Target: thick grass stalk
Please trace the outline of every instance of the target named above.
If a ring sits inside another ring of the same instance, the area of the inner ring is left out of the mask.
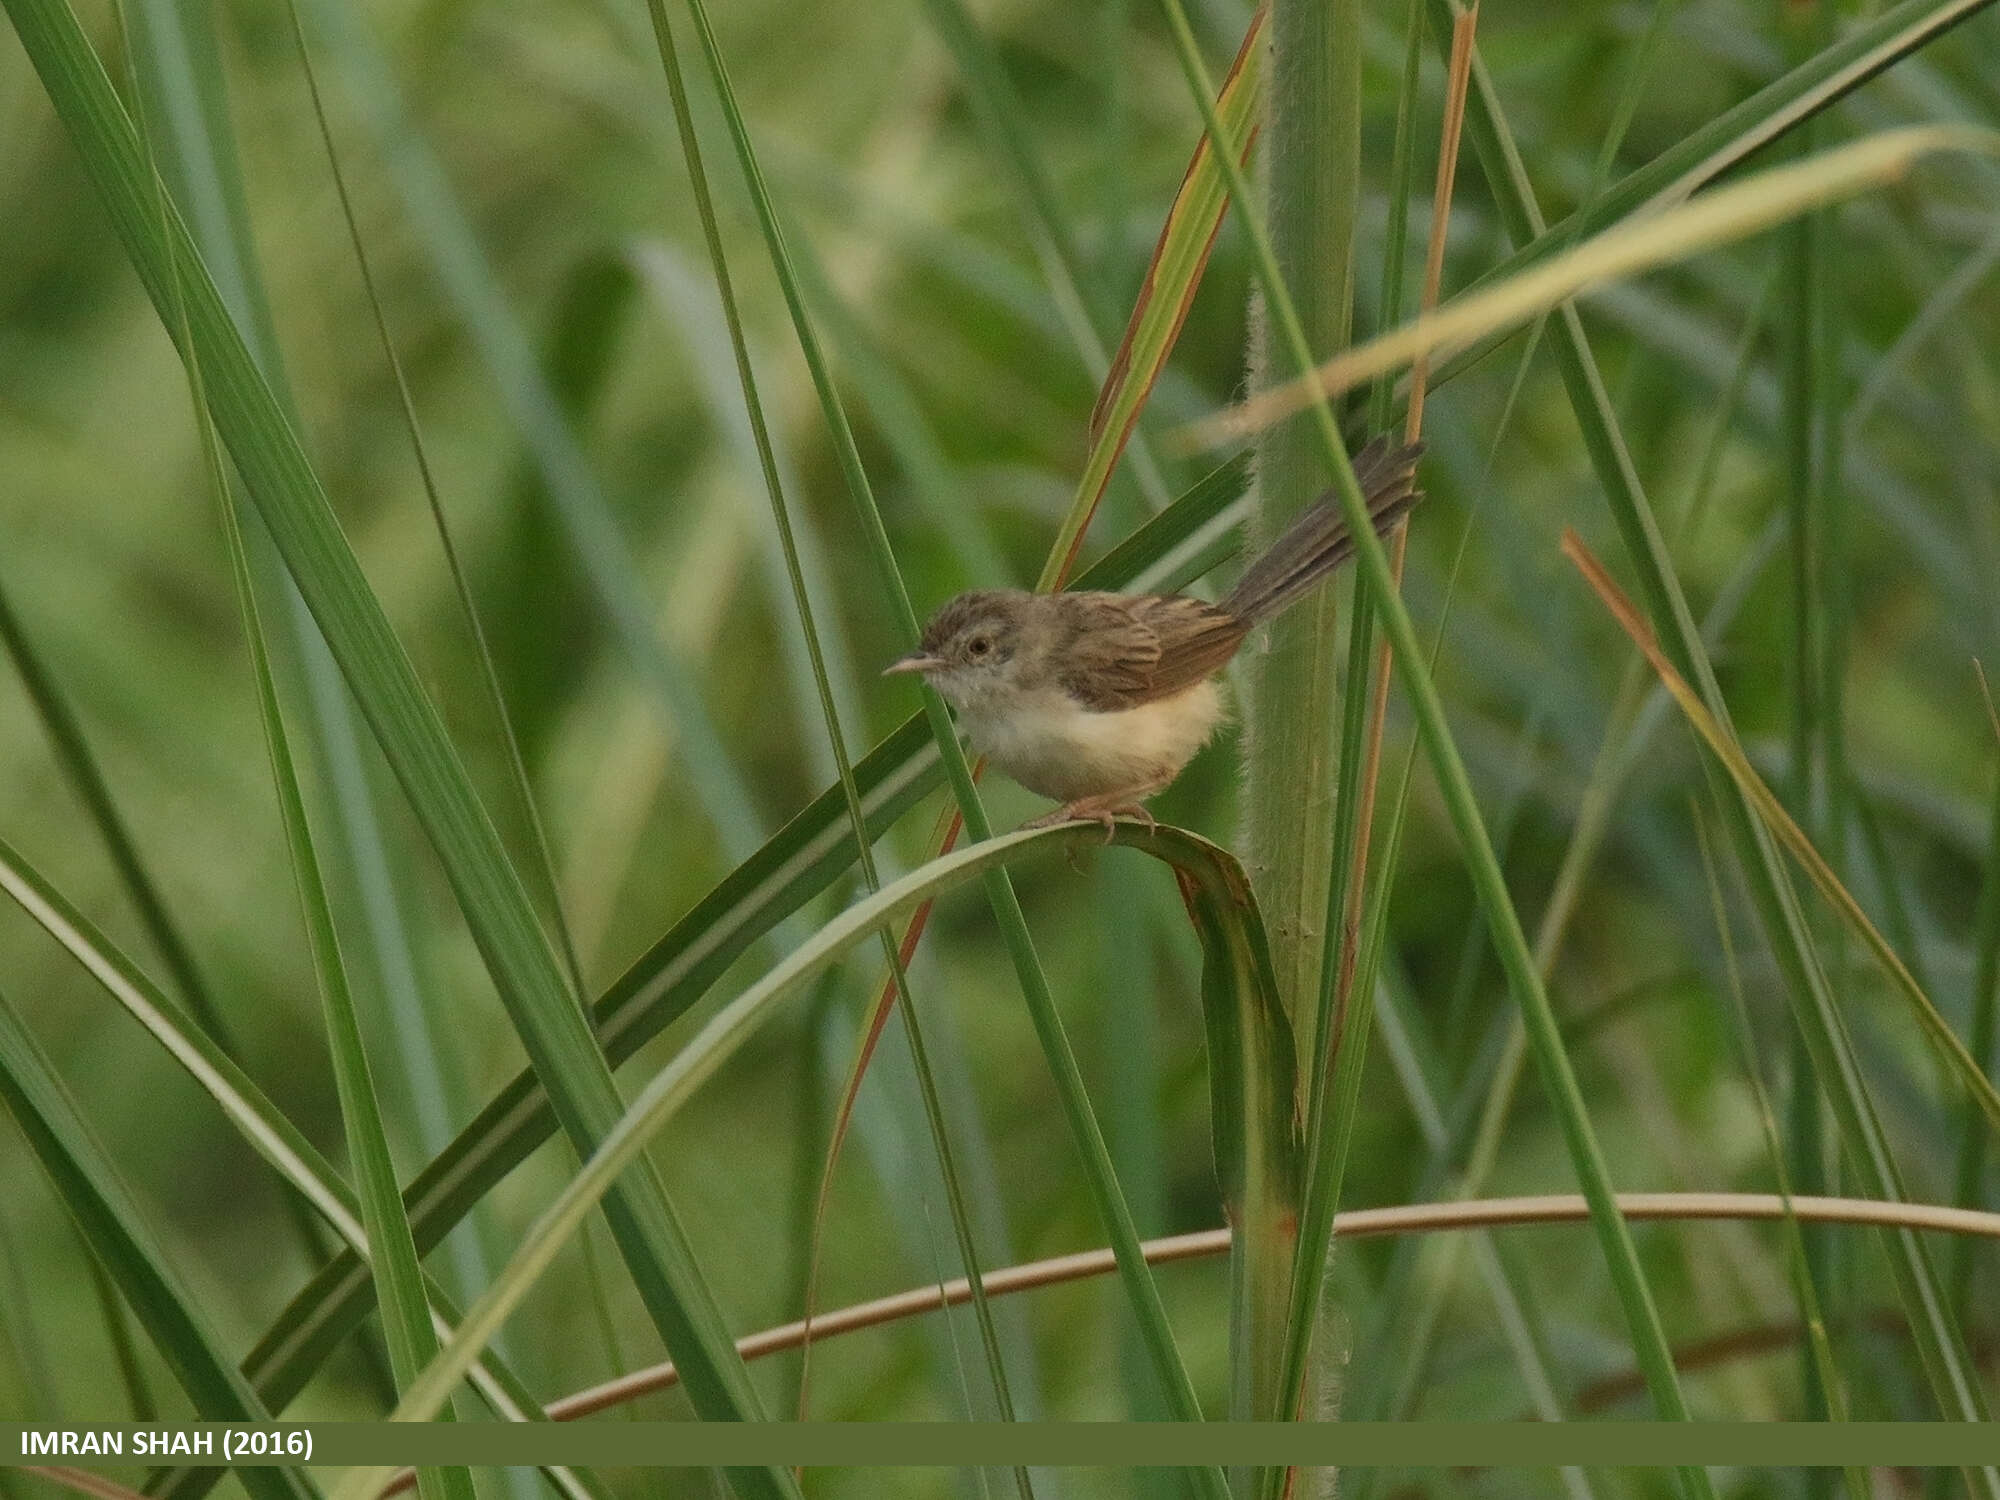
[[[1334,491],[1356,537],[1359,560],[1395,652],[1395,661],[1413,701],[1420,734],[1461,842],[1465,859],[1558,1118],[1655,1404],[1666,1419],[1686,1420],[1687,1414],[1665,1337],[1631,1235],[1612,1194],[1607,1165],[1592,1128],[1551,1007],[1512,904],[1405,605],[1395,587],[1386,551],[1369,524],[1365,503],[1328,402],[1322,393],[1309,414],[1335,481]],[[1261,224],[1249,216],[1258,274],[1296,373],[1310,377],[1315,357]],[[1206,75],[1180,0],[1163,0],[1193,95],[1211,133],[1221,138]],[[1695,1498],[1713,1495],[1705,1470],[1688,1465],[1679,1470],[1684,1488]],[[1232,187],[1240,197],[1247,194],[1231,162]]]
[[[1329,1381],[1336,1351],[1311,1349],[1326,1283],[1321,1244],[1331,1250],[1330,1226],[1339,1198],[1359,1097],[1375,998],[1371,974],[1358,992],[1355,988],[1372,830],[1391,670],[1387,641],[1371,665],[1366,653],[1370,634],[1360,595],[1352,628],[1351,655],[1361,670],[1350,671],[1342,750],[1342,805],[1336,843],[1339,865],[1330,886],[1317,1003],[1319,1048],[1311,1057],[1306,1128],[1307,1166],[1299,1252],[1294,1260],[1281,1397],[1300,1411],[1316,1409],[1309,1387]],[[1469,62],[1477,15],[1476,3],[1455,27],[1420,306],[1425,313],[1435,308],[1440,292]],[[1421,359],[1413,372],[1402,440],[1411,444],[1421,436],[1427,367]],[[1391,576],[1400,587],[1408,543],[1408,519],[1395,526]],[[1389,876],[1382,876],[1384,903]]]
[[[1305,1056],[1317,1048],[1311,1022],[1333,850],[1334,761],[1330,753],[1338,694],[1335,643],[1336,594],[1324,589],[1271,624],[1266,649],[1247,654],[1242,718],[1245,725],[1244,856],[1271,926],[1278,981]],[[1262,203],[1276,265],[1296,303],[1300,333],[1318,360],[1347,345],[1352,329],[1353,253],[1360,175],[1361,6],[1354,0],[1275,0],[1271,11]],[[1280,424],[1262,436],[1256,451],[1257,508],[1249,531],[1252,553],[1332,485],[1334,475],[1309,420]],[[1275,308],[1257,308],[1251,385],[1262,390],[1295,374]],[[1276,1410],[1266,1401],[1241,1410],[1242,1417]]]
[[[1254,307],[1250,384],[1258,390],[1293,375],[1296,360],[1287,335],[1302,338],[1315,359],[1344,348],[1352,333],[1355,240],[1360,193],[1362,6],[1358,0],[1272,0],[1264,128],[1264,192],[1260,201],[1232,182],[1247,225],[1263,219],[1278,278],[1291,291],[1294,308]],[[1323,587],[1269,625],[1264,649],[1246,652],[1241,709],[1244,755],[1241,851],[1269,923],[1279,995],[1292,1021],[1300,1058],[1318,1059],[1326,1044],[1316,1031],[1329,888],[1336,859],[1336,725],[1340,691],[1337,641],[1338,591]],[[1232,1258],[1232,1419],[1253,1420],[1290,1416],[1291,1392],[1281,1384],[1296,1244],[1272,1243],[1259,1259],[1248,1240]],[[1308,420],[1273,427],[1257,444],[1251,556],[1333,483],[1332,466]],[[1211,120],[1213,92],[1204,81],[1196,86]],[[1272,322],[1297,323],[1280,334]]]

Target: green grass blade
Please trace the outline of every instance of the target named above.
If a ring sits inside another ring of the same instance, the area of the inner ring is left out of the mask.
[[[345,971],[329,903],[286,736],[250,581],[246,554],[217,460],[211,470],[222,506],[239,606],[250,643],[260,712],[321,999],[349,1153],[361,1185],[360,1202],[378,1286],[386,1340],[399,1386],[407,1383],[436,1353],[431,1316]],[[472,1500],[469,1469],[421,1469],[417,1479],[423,1500]],[[439,1413],[440,1420],[455,1420],[448,1402]]]
[[[1172,1411],[1179,1420],[1200,1420],[1200,1407],[1182,1364],[1154,1281],[1112,1169],[1103,1138],[1017,898],[1004,869],[995,867],[984,878],[989,898],[1057,1088],[1097,1211],[1106,1222],[1123,1282],[1147,1340]],[[914,642],[919,626],[847,418],[792,269],[783,232],[703,2],[690,0],[690,10],[708,76],[720,101],[737,157],[873,562],[903,639]],[[937,694],[926,684],[921,689],[927,717],[966,826],[975,840],[991,838],[991,829],[947,711]],[[1218,1500],[1226,1488],[1218,1470],[1192,1470],[1197,1486]],[[669,72],[676,70],[662,8],[653,0],[655,27]]]
[[[1725,973],[1735,1021],[1741,1066],[1753,1089],[1769,1159],[1787,1209],[1785,1224],[1787,1260],[1806,1333],[1804,1357],[1811,1363],[1824,1412],[1817,1420],[1848,1421],[1846,1405],[1816,1286],[1815,1271],[1801,1224],[1791,1210],[1793,1190],[1785,1164],[1786,1152],[1757,1060],[1758,1048],[1742,986],[1732,931],[1705,824],[1697,815],[1695,829],[1718,935],[1722,945]],[[1866,1472],[1850,1465],[1843,1472],[1850,1500],[1866,1500],[1871,1491]]]
[[[1397,670],[1416,711],[1419,731],[1458,833],[1462,851],[1526,1027],[1539,1070],[1556,1113],[1652,1396],[1663,1418],[1685,1420],[1686,1410],[1662,1327],[1628,1228],[1613,1199],[1608,1167],[1594,1133],[1549,1002],[1493,852],[1407,610],[1394,584],[1385,550],[1369,524],[1365,504],[1328,403],[1322,393],[1311,410],[1325,460],[1336,478],[1335,490],[1357,542],[1359,560],[1394,651]],[[1252,216],[1247,219],[1256,245],[1260,280],[1295,370],[1311,371],[1314,357],[1260,223]],[[1179,0],[1163,0],[1193,96],[1213,137],[1222,139],[1201,61]],[[1705,1470],[1691,1466],[1681,1469],[1682,1483],[1691,1496],[1713,1495]],[[1248,196],[1239,171],[1229,164],[1233,192]]]
[[[362,1184],[361,1202],[369,1249],[381,1292],[382,1321],[392,1368],[400,1385],[434,1355],[437,1347],[420,1266],[410,1234],[336,934],[335,920],[313,841],[281,713],[243,539],[212,426],[207,419],[202,368],[199,356],[188,359],[186,369],[209,487],[221,514],[239,613],[249,645],[261,722],[330,1042],[348,1147]],[[422,1470],[417,1480],[424,1500],[474,1500],[469,1470],[461,1467]],[[184,282],[179,265],[170,263],[174,320],[183,346],[192,347],[185,320]],[[448,1404],[441,1416],[454,1420]]]
[[[125,1306],[101,1261],[81,1245],[107,1339],[118,1366],[120,1383],[125,1391],[132,1422],[149,1423],[159,1419],[159,1412],[144,1370]],[[5,1247],[0,1244],[0,1254],[5,1254]]]
[[[1989,1077],[2000,1076],[2000,984],[2000,788],[1995,788],[1990,841],[1973,922],[1974,965],[1969,1048],[1973,1060]],[[1983,1201],[1990,1125],[1983,1122],[1975,1102],[1968,1098],[1960,1124],[1954,1175],[1954,1202],[1963,1207],[1978,1207]],[[1951,1284],[1959,1316],[1970,1325],[1973,1309],[1970,1302],[1973,1259],[1961,1246],[1952,1251]]]
[[[167,911],[163,898],[142,858],[92,752],[76,714],[32,642],[4,590],[0,588],[0,636],[55,751],[58,761],[94,824],[138,918],[193,1014],[212,1035],[224,1036],[223,1024],[188,946]]]
[[[1838,853],[1844,821],[1834,795],[1844,782],[1839,773],[1840,717],[1833,614],[1846,589],[1827,549],[1835,527],[1828,506],[1840,504],[1824,462],[1830,444],[1821,426],[1833,419],[1826,342],[1829,332],[1827,276],[1834,243],[1828,210],[1802,216],[1785,228],[1777,276],[1788,297],[1781,317],[1785,494],[1791,574],[1791,762],[1787,769],[1792,803],[1820,840]],[[1807,1194],[1826,1191],[1825,1114],[1803,1038],[1794,1035],[1789,1079],[1790,1177]],[[1829,1373],[1821,1368],[1810,1342],[1802,1355],[1803,1412],[1809,1420],[1826,1420],[1839,1397]],[[1830,1236],[1816,1225],[1798,1245],[1809,1278],[1833,1288]],[[1825,41],[1833,17],[1822,10],[1788,18],[1791,45]],[[1793,157],[1807,157],[1823,134],[1824,119],[1816,116],[1792,132]],[[1838,930],[1828,935],[1827,964],[1836,974],[1846,970],[1846,957]],[[1808,1486],[1808,1500],[1820,1500],[1830,1488],[1825,1476],[1815,1476]]]
[[[367,1239],[353,1191],[310,1142],[202,1028],[11,847],[0,840],[0,887],[136,1021],[216,1104],[237,1134],[350,1245],[349,1255],[365,1250]],[[539,1420],[542,1412],[524,1385],[492,1352],[471,1377],[490,1407],[510,1420]],[[588,1494],[595,1486],[564,1470],[557,1481],[570,1494]],[[454,1319],[457,1313],[435,1286],[429,1296],[441,1319]],[[184,1472],[204,1477],[204,1488],[219,1480],[222,1472],[211,1467]],[[275,1400],[259,1395],[273,1411],[281,1410],[292,1391]],[[245,1378],[257,1383],[254,1363],[245,1361]],[[438,1324],[441,1335],[450,1335],[449,1322]]]
[[[1010,84],[1000,62],[962,0],[925,0],[926,12],[960,69],[979,123],[997,149],[1023,208],[1023,215],[1061,319],[1095,380],[1108,387],[1116,366],[1106,350],[1097,326],[1097,293],[1068,216],[1034,146],[1027,121],[1029,114]],[[1164,506],[1169,496],[1142,439],[1133,451],[1135,480],[1155,510]],[[1250,30],[1258,31],[1261,17],[1253,17]]]
[[[777,1002],[798,990],[860,944],[936,895],[1032,854],[1102,846],[1103,834],[1094,826],[1067,826],[1012,833],[980,841],[930,863],[841,913],[766,975],[728,1002],[645,1087],[620,1125],[530,1231],[510,1265],[461,1324],[459,1335],[401,1404],[394,1420],[423,1421],[451,1387],[481,1344],[528,1292],[596,1201],[659,1129],[769,1017]],[[1144,852],[1170,866],[1186,892],[1191,886],[1209,906],[1200,924],[1204,939],[1226,941],[1248,955],[1259,945],[1260,919],[1241,869],[1227,852],[1183,830],[1119,823],[1113,842]],[[335,1500],[360,1500],[381,1477],[375,1470],[357,1469],[344,1478]]]
[[[1989,7],[1994,0],[1905,0],[1715,118],[1551,228],[1545,226],[1518,240],[1515,251],[1472,282],[1472,290],[1497,282],[1638,211],[1667,205],[1686,197],[1837,102],[1885,70]],[[1445,361],[1433,374],[1434,387],[1482,359],[1494,345],[1489,339]]]
[[[411,390],[387,320],[334,139],[296,0],[288,0],[287,13],[302,75],[306,83],[314,117],[385,362],[396,389],[401,415],[456,599],[473,644],[487,709],[505,750],[510,787],[530,836],[534,888],[579,996],[585,986],[581,965],[562,907],[549,846],[487,636],[453,537],[425,443]]]
[[[537,361],[533,342],[518,321],[441,165],[416,128],[363,14],[340,0],[308,0],[308,11],[342,82],[383,151],[385,166],[444,287],[458,309],[542,480],[543,492],[629,661],[657,696],[663,715],[676,731],[678,748],[724,851],[735,862],[755,850],[762,821],[686,665],[667,649],[654,624],[654,608],[610,505]]]
[[[202,369],[208,406],[250,494],[299,585],[446,872],[478,948],[574,1143],[585,1153],[622,1112],[617,1090],[525,890],[409,662],[342,535],[312,468],[173,213],[160,233],[154,187],[133,129],[79,24],[64,0],[7,0],[8,11],[144,284],[163,314],[175,309],[174,267],[186,267],[187,358]],[[689,1361],[689,1392],[705,1415],[736,1420],[757,1413],[757,1400],[655,1175],[642,1169],[607,1198],[607,1211],[643,1299],[676,1357]],[[767,1496],[797,1493],[787,1470],[771,1467],[736,1472],[746,1492]]]
[[[1822,966],[1813,948],[1794,892],[1771,839],[1741,793],[1732,786],[1720,800],[1736,851],[1822,1083],[1833,1107],[1849,1157],[1871,1196],[1901,1197],[1900,1178]],[[1725,727],[1728,721],[1715,678],[1574,308],[1567,305],[1551,323],[1551,335],[1564,383],[1600,482],[1642,580],[1647,612],[1675,668],[1690,671],[1704,703]],[[1928,1376],[1942,1408],[1956,1417],[1978,1419],[1984,1412],[1983,1397],[1923,1244],[1913,1235],[1892,1233],[1890,1262]],[[1546,230],[1490,78],[1477,60],[1468,126],[1512,240],[1524,245]],[[2000,1472],[1982,1468],[1970,1476],[1980,1494],[2000,1495]],[[1450,19],[1452,0],[1430,0],[1436,17]]]
[[[810,666],[865,887],[871,894],[881,889],[864,807],[851,762],[767,422],[763,410],[680,67],[662,0],[650,0],[649,8],[712,271],[727,328],[744,405],[783,554],[787,578]],[[987,1300],[972,1228],[907,976],[894,937],[884,929],[880,940],[896,991],[902,999],[904,1027],[963,1267],[973,1295],[976,1319],[1001,1420],[1012,1421],[1014,1409],[1000,1344]],[[1017,1465],[1013,1470],[1021,1500],[1032,1500],[1033,1492],[1026,1467]]]
[[[226,1356],[198,1306],[151,1235],[130,1194],[42,1050],[11,1005],[0,996],[0,1092],[91,1250],[101,1260],[202,1419],[269,1424],[271,1414]],[[255,1500],[309,1500],[317,1493],[300,1468],[246,1467],[238,1473]]]
[[[2000,1128],[2000,1092],[1957,1035],[1811,841],[1761,779],[1731,731],[1717,719],[1662,654],[1650,631],[1573,533],[1564,546],[1623,627],[1645,654],[1681,709],[1775,841],[1795,858],[1815,887],[1876,957],[1957,1082],[1963,1085],[1992,1128]]]
[[[417,980],[409,904],[399,886],[351,703],[319,629],[261,529],[253,528],[247,539],[257,585],[281,602],[278,620],[290,642],[291,663],[304,682],[313,747],[336,818],[331,873],[344,864],[367,939],[361,950],[391,1018],[427,1151],[439,1149],[449,1137],[448,1121],[456,1113],[439,1097],[444,1093],[434,1040],[421,1036],[437,1000]],[[230,117],[215,17],[208,8],[182,6],[171,0],[139,0],[133,5],[132,64],[148,142],[167,182],[181,202],[190,205],[191,230],[227,307],[247,334],[252,354],[287,416],[297,425],[298,406],[290,392],[261,275]],[[301,1198],[286,1199],[309,1247],[308,1264],[321,1265],[331,1254]],[[386,1403],[394,1398],[386,1353],[370,1347],[367,1362]],[[465,1259],[471,1247],[462,1239],[454,1253]],[[478,1285],[485,1277],[473,1273],[463,1284]]]
[[[611,987],[594,1009],[594,1029],[613,1064],[622,1062],[693,1006],[757,940],[829,887],[855,863],[843,791],[828,789],[691,910]],[[529,1071],[508,1084],[465,1128],[451,1147],[420,1172],[406,1194],[412,1226],[422,1250],[436,1244],[482,1196],[557,1128],[540,1083]],[[303,1288],[245,1361],[259,1387],[275,1403],[290,1397],[366,1310],[372,1286],[352,1255],[342,1255]],[[1238,466],[1221,467],[1078,579],[1079,586],[1177,588],[1214,563],[1204,549],[1188,562],[1189,550],[1228,518],[1243,480]],[[925,720],[914,716],[855,765],[856,778],[875,838],[941,783],[942,770]]]
[[[1682,138],[1669,150],[1607,189],[1585,208],[1549,228],[1539,230],[1473,283],[1477,287],[1500,281],[1583,236],[1628,219],[1638,212],[1676,203],[1809,120],[1902,59],[1987,9],[1994,0],[1905,0],[1805,60],[1783,76]]]
[[[318,988],[336,1050],[334,1058],[350,1151],[364,1179],[364,1221],[384,1293],[382,1324],[392,1371],[407,1375],[436,1349],[420,1268],[402,1208],[378,1106],[361,1044],[332,913],[298,784],[236,510],[206,405],[202,364],[196,355],[186,361],[186,377],[208,489],[220,513],[238,612],[250,647],[260,719]],[[178,15],[154,8],[133,75],[141,143],[156,184],[156,229],[166,241],[166,178],[161,175],[152,126],[158,119],[178,125],[192,114],[202,115],[202,128],[172,131],[182,196],[209,204],[210,239],[233,269],[237,304],[262,307],[236,171],[219,165],[227,121],[215,119],[223,86],[212,36],[190,36]],[[161,308],[181,347],[193,349],[186,320],[186,277],[168,245],[169,308]],[[426,1470],[420,1481],[426,1500],[473,1500],[470,1471]],[[266,322],[257,325],[266,338],[266,369],[275,365]],[[266,561],[289,599],[291,585]],[[117,12],[129,35],[124,3]],[[310,639],[310,623],[299,634]]]
[[[1642,659],[1634,656],[1579,798],[1572,833],[1535,935],[1534,960],[1543,975],[1551,975],[1586,887],[1612,834],[1622,794],[1668,714],[1672,700],[1658,683],[1647,689]],[[1526,1032],[1517,1017],[1510,1021],[1494,1057],[1462,1092],[1466,1102],[1453,1112],[1449,1139],[1437,1153],[1430,1172],[1439,1192],[1470,1199],[1485,1191],[1500,1161],[1503,1134],[1526,1062]],[[1440,1292],[1431,1294],[1417,1319],[1398,1328],[1392,1344],[1379,1340],[1363,1349],[1392,1350],[1403,1371],[1399,1378],[1375,1381],[1379,1400],[1356,1413],[1363,1420],[1406,1416],[1404,1405],[1383,1406],[1387,1391],[1408,1392],[1420,1381],[1444,1303]],[[1776,547],[1775,530],[1737,566],[1736,574],[1720,592],[1703,626],[1706,639],[1723,639]],[[1391,857],[1400,847],[1416,750],[1414,745],[1405,760],[1386,838]],[[1377,899],[1363,975],[1377,970],[1386,931],[1387,904]],[[1706,490],[1699,485],[1681,524],[1684,529],[1705,508]]]
[[[1445,1112],[1452,1104],[1448,1079],[1419,1007],[1394,982],[1379,980],[1374,1011],[1383,1044],[1435,1165],[1448,1161],[1451,1135]],[[1554,1368],[1536,1335],[1537,1322],[1524,1311],[1525,1288],[1489,1233],[1475,1232],[1450,1239],[1442,1253],[1454,1255],[1461,1244],[1471,1253],[1495,1309],[1529,1405],[1538,1421],[1563,1421]],[[1419,1259],[1416,1240],[1398,1248],[1397,1260],[1377,1290],[1377,1306],[1372,1315],[1378,1328],[1395,1327],[1391,1336],[1398,1347],[1428,1340],[1426,1335],[1412,1331],[1425,1320],[1410,1318],[1406,1299]],[[1563,1486],[1573,1500],[1592,1500],[1595,1490],[1582,1468],[1563,1469]],[[1436,1186],[1423,1195],[1433,1199],[1449,1189],[1435,1169],[1425,1177]],[[1366,1407],[1350,1413],[1353,1420],[1379,1419],[1378,1413]],[[1426,1308],[1444,1309],[1444,1295],[1427,1298]],[[1381,1348],[1385,1340],[1369,1340],[1361,1348]],[[1438,1277],[1447,1289],[1451,1280],[1448,1273]],[[1405,1412],[1396,1407],[1393,1419],[1405,1419]],[[1373,1474],[1358,1476],[1364,1485]]]
[[[320,868],[283,721],[251,579],[248,558],[213,433],[206,421],[199,359],[188,361],[189,378],[210,484],[222,518],[239,613],[249,646],[260,717],[326,1026],[349,1155],[360,1183],[360,1201],[372,1268],[376,1273],[384,1333],[398,1387],[406,1385],[437,1352],[420,1266],[406,1217],[338,940],[334,916]],[[422,1500],[474,1500],[468,1468],[421,1469],[417,1479]],[[448,1401],[439,1413],[440,1420],[456,1420]]]

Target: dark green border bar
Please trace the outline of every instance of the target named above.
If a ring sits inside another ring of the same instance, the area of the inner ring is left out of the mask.
[[[1650,1467],[1680,1465],[1788,1467],[1855,1465],[1963,1467],[2000,1464],[2000,1423],[1656,1423],[1650,1422],[1494,1423],[796,1423],[732,1424],[614,1421],[564,1424],[289,1424],[260,1429],[206,1424],[58,1428],[0,1424],[0,1463],[111,1467],[154,1461],[161,1436],[209,1434],[209,1453],[236,1452],[250,1433],[252,1446],[298,1455],[308,1440],[313,1465],[396,1464],[671,1466],[799,1465],[808,1467],[1013,1465],[1115,1467],[1264,1464],[1414,1467]],[[79,1439],[71,1451],[48,1452],[42,1438],[67,1432]]]

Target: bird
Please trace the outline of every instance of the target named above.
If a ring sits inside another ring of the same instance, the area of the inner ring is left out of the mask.
[[[939,608],[922,630],[918,648],[886,666],[884,675],[918,673],[947,701],[972,748],[1021,786],[1061,805],[1023,825],[1029,829],[1094,818],[1112,835],[1116,817],[1127,814],[1155,826],[1144,800],[1168,786],[1212,735],[1225,713],[1214,675],[1232,659],[1252,631],[1308,594],[1356,550],[1344,516],[1330,490],[1308,507],[1243,573],[1231,592],[1216,604],[1186,595],[984,590],[961,593]],[[1379,436],[1353,460],[1375,531],[1387,532],[1422,496],[1414,481],[1420,443],[1393,449]]]

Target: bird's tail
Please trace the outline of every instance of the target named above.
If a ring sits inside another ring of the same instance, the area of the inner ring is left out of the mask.
[[[1302,597],[1353,554],[1356,542],[1331,491],[1314,502],[1244,573],[1221,607],[1252,626],[1275,615]],[[1376,437],[1354,460],[1355,474],[1377,534],[1381,534],[1407,513],[1423,493],[1414,485],[1414,467],[1423,450],[1421,443],[1390,450],[1386,438]]]

